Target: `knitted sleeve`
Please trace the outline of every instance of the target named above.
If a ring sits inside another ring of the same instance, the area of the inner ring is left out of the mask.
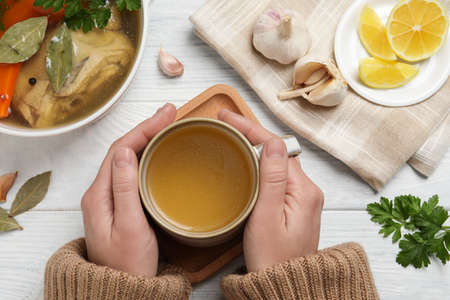
[[[72,299],[83,300],[88,299],[92,300],[111,299],[119,300],[124,299],[188,299],[191,286],[187,279],[174,269],[167,269],[160,273],[158,277],[148,278],[140,276],[132,276],[120,271],[114,270],[110,268],[96,265],[87,261],[84,257],[87,257],[86,247],[84,239],[79,239],[71,242],[59,249],[48,261],[45,272],[44,297],[47,300]]]
[[[366,255],[362,247],[354,243],[348,243],[320,251],[315,255],[295,259],[291,261],[285,262],[256,273],[249,273],[245,275],[227,275],[222,282],[222,288],[227,298],[235,300],[242,299],[284,299],[319,300],[325,299],[330,300],[375,300],[379,299]]]

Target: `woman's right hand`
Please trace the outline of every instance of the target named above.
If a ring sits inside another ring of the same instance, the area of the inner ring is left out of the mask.
[[[166,104],[153,116],[140,124],[112,145],[101,167],[95,180],[82,199],[83,218],[86,237],[87,254],[90,262],[105,266],[131,274],[152,277],[156,275],[158,264],[158,247],[156,237],[146,218],[140,199],[138,189],[138,166],[137,153],[141,152],[153,137],[157,133],[175,120],[176,108],[170,104]]]
[[[239,130],[254,144],[264,144],[260,162],[260,191],[258,200],[245,228],[244,239],[244,253],[248,272],[255,272],[294,258],[317,253],[320,234],[321,215],[324,199],[323,193],[308,177],[303,171],[297,159],[288,157],[286,148],[281,139],[257,124],[239,115],[223,109],[219,114],[219,118]]]

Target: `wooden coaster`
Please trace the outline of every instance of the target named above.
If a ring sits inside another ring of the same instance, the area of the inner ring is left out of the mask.
[[[181,267],[186,271],[189,280],[193,283],[198,283],[210,277],[224,266],[242,253],[242,233],[232,240],[224,244],[212,247],[204,248],[199,248],[183,245],[176,241],[161,230],[157,228],[156,232],[162,258],[171,264]],[[219,111],[225,108],[242,115],[251,120],[257,121],[255,116],[236,90],[229,86],[225,85],[217,85],[210,88],[187,103],[177,110],[177,120],[192,117],[203,117],[217,119]]]

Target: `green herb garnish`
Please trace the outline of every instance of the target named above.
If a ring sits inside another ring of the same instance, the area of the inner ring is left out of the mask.
[[[429,200],[422,203],[421,199],[417,197],[409,195],[394,197],[394,201],[382,197],[379,203],[375,202],[368,205],[367,210],[372,217],[372,221],[383,226],[379,232],[386,237],[392,235],[392,242],[395,243],[400,240],[399,245],[400,250],[395,261],[404,267],[412,265],[416,268],[427,267],[430,263],[430,258],[437,257],[444,264],[450,260],[449,250],[450,248],[450,226],[443,226],[449,216],[447,211],[441,206],[438,206],[439,200],[437,195],[432,196]],[[407,232],[402,232],[402,229]]]
[[[9,9],[8,5],[6,4],[6,0],[0,0],[0,30],[5,30],[4,25],[2,21],[3,16],[5,11]]]
[[[95,27],[102,29],[106,26],[111,16],[111,11],[110,6],[106,0],[89,0],[85,1],[79,0],[35,0],[33,5],[48,9],[52,8],[56,12],[63,8],[65,14],[64,18],[68,27],[75,30],[82,29],[85,33],[91,30]],[[120,11],[126,9],[130,11],[139,10],[141,7],[141,0],[117,0],[116,3]]]
[[[141,6],[141,2],[138,0],[116,0],[116,4],[121,11],[126,8],[126,9],[130,11],[139,10]]]

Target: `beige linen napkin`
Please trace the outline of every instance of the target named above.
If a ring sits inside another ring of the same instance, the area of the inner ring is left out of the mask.
[[[408,162],[414,168],[425,176],[429,176],[434,170],[438,164],[440,160],[446,153],[449,147],[450,143],[450,113],[443,123],[439,127],[427,140],[417,152],[412,156]]]
[[[291,87],[293,66],[284,66],[266,59],[254,50],[252,43],[252,29],[257,17],[268,7],[281,7],[296,10],[305,15],[313,38],[313,46],[310,53],[332,56],[333,41],[336,26],[341,16],[354,0],[272,0],[210,0],[190,17],[197,34],[212,47],[233,67],[254,90],[275,115],[298,133],[345,163],[357,173],[376,190],[380,190],[384,185],[419,148],[424,145],[412,163],[418,170],[427,173],[434,167],[439,154],[447,149],[449,142],[441,138],[440,130],[448,136],[448,131],[440,128],[429,142],[425,142],[446,118],[450,108],[450,81],[437,93],[426,101],[410,107],[392,108],[371,104],[350,90],[343,104],[334,108],[325,108],[312,105],[303,100],[298,100],[281,102],[277,98],[278,91]],[[445,0],[447,6],[450,0]]]

